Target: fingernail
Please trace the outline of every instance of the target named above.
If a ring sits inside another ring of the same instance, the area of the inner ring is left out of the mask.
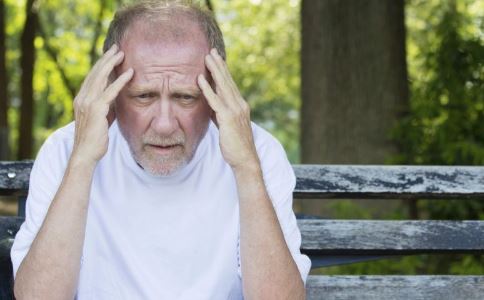
[[[117,44],[113,44],[111,48],[112,50],[116,51],[118,48]]]
[[[212,48],[211,51],[211,53],[215,55],[218,54],[216,48]]]

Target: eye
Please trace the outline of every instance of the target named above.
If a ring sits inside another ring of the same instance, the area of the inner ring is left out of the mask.
[[[190,101],[196,100],[196,97],[194,95],[188,94],[175,94],[174,97],[175,99],[185,101],[185,102]]]
[[[144,99],[151,98],[152,96],[152,94],[148,93],[142,93],[144,94],[140,94],[136,96],[137,98]]]

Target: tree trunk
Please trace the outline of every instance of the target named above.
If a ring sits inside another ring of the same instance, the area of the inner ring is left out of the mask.
[[[20,120],[18,152],[17,159],[24,159],[31,158],[33,150],[33,79],[35,59],[35,49],[34,42],[38,20],[38,16],[34,6],[35,0],[28,0],[26,6],[26,18],[21,38],[21,54],[20,63],[22,72],[20,89],[21,99]]]
[[[380,164],[385,162],[396,150],[389,138],[389,130],[394,126],[396,121],[407,109],[408,95],[405,50],[404,0],[381,1],[377,0],[361,0],[353,1],[329,0],[313,1],[303,0],[301,12],[302,20],[302,72],[301,149],[303,163],[349,164]]]
[[[6,34],[5,19],[6,15],[5,10],[5,4],[3,0],[0,0],[0,160],[9,160],[9,133],[7,113],[8,111],[8,73],[6,65]]]
[[[302,0],[301,16],[302,26],[301,77],[302,106],[301,111],[301,162],[306,163],[343,164],[381,164],[398,151],[389,136],[390,130],[396,122],[408,109],[408,94],[405,47],[404,0],[383,1],[377,0]],[[299,207],[303,213],[320,214],[326,217],[335,217],[331,201],[320,202],[300,201]],[[359,200],[354,203],[377,215],[382,212],[390,211],[399,203],[381,202],[377,200]],[[415,203],[407,203],[411,213],[415,213]]]

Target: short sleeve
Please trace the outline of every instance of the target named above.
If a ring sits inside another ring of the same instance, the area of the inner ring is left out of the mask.
[[[305,255],[301,254],[300,250],[301,242],[301,235],[293,209],[293,193],[296,182],[296,178],[293,169],[281,144],[273,137],[268,133],[259,128],[259,132],[255,133],[253,137],[265,140],[260,144],[256,143],[257,149],[262,166],[265,185],[272,202],[287,245],[301,275],[302,280],[305,283],[311,267],[311,260]],[[239,259],[239,275],[241,274],[240,267],[240,255],[238,255]]]
[[[62,180],[67,162],[66,145],[59,141],[59,133],[54,133],[42,146],[39,151],[30,174],[29,189],[26,203],[25,220],[16,235],[11,251],[11,257],[14,275],[15,277],[19,267],[26,255],[42,224],[50,204],[54,197]]]

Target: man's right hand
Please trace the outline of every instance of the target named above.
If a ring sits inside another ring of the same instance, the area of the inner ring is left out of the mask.
[[[75,136],[73,150],[71,157],[84,162],[96,164],[107,152],[108,144],[108,128],[111,125],[108,120],[108,115],[110,111],[110,106],[121,90],[131,79],[133,75],[133,69],[129,69],[120,75],[117,79],[110,83],[109,78],[115,67],[123,61],[124,57],[124,53],[118,50],[118,46],[114,45],[99,59],[85,79],[78,94],[74,100],[75,124]]]
[[[75,135],[74,146],[71,158],[59,187],[51,203],[40,228],[28,252],[19,267],[15,281],[14,290],[16,299],[74,299],[79,279],[81,258],[84,241],[92,179],[96,163],[100,160],[107,151],[108,143],[108,131],[109,125],[108,116],[111,104],[120,91],[133,76],[133,70],[129,69],[111,83],[109,77],[115,67],[123,61],[124,53],[118,50],[117,46],[113,46],[94,66],[84,81],[79,93],[74,100],[75,118]],[[50,200],[42,198],[45,194],[39,195],[29,190],[29,198],[43,202]],[[36,183],[37,187],[41,181],[36,178]]]

